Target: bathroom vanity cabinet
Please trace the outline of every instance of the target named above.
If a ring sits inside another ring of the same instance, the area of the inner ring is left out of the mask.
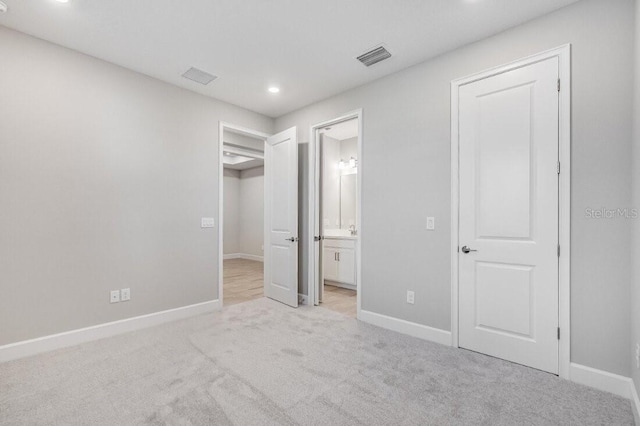
[[[332,284],[343,287],[355,289],[356,281],[356,258],[355,254],[356,242],[355,238],[330,238],[326,237],[324,241],[324,247],[323,251],[324,257],[324,279]]]

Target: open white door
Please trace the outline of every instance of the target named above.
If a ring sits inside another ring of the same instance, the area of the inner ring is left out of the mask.
[[[316,130],[318,143],[316,144],[315,161],[314,167],[316,171],[316,191],[315,189],[316,198],[315,203],[317,215],[314,224],[315,228],[314,232],[314,236],[321,236],[314,246],[316,251],[315,258],[318,261],[314,264],[317,270],[316,275],[318,279],[317,285],[314,286],[315,295],[314,304],[318,305],[323,302],[324,294],[324,264],[325,260],[324,245],[324,224],[321,219],[324,217],[323,208],[324,203],[321,202],[323,191],[324,167],[323,144],[323,134]]]
[[[264,288],[265,296],[294,307],[298,307],[298,154],[296,126],[268,138],[267,137],[265,149],[265,216]]]

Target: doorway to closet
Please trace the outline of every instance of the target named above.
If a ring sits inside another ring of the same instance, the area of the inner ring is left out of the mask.
[[[218,235],[219,254],[218,275],[218,298],[223,305],[235,304],[263,297],[267,297],[293,307],[298,306],[298,181],[298,157],[296,127],[291,128],[274,135],[270,135],[227,123],[221,122],[219,126],[219,215],[220,227]]]
[[[224,286],[223,305],[230,305],[264,297],[264,156],[265,136],[255,133],[251,133],[230,127],[224,127],[222,132],[223,200],[223,281]]]

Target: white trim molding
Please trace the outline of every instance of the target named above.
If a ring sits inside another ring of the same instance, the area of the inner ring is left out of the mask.
[[[561,172],[559,176],[559,230],[558,241],[561,248],[561,254],[559,258],[558,297],[559,308],[558,317],[558,324],[561,330],[558,355],[558,373],[560,377],[568,379],[570,375],[570,286],[571,280],[570,273],[571,243],[570,236],[570,201],[571,187],[570,183],[571,169],[570,154],[571,134],[571,44],[566,45],[524,58],[511,63],[455,80],[451,81],[451,248],[451,304],[452,346],[459,347],[458,328],[458,268],[459,222],[459,133],[458,112],[459,88],[464,85],[554,57],[558,58],[561,87],[559,94],[559,159],[561,166]]]
[[[576,383],[584,385],[603,391],[607,392],[629,399],[632,397],[631,391],[634,386],[631,378],[600,370],[571,362],[570,367],[570,380]]]
[[[216,311],[222,309],[219,299],[205,302],[120,320],[60,333],[0,346],[0,363],[76,345],[154,326],[173,321]]]
[[[430,341],[448,346],[451,346],[451,332],[400,319],[376,313],[369,311],[361,310],[358,319],[362,321],[376,326],[421,339]]]
[[[242,253],[232,253],[230,254],[224,254],[223,257],[224,260],[237,259],[253,260],[255,261],[264,262],[264,257],[260,256]]]

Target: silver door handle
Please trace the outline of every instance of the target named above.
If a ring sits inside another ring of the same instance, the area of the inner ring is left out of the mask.
[[[296,237],[293,237],[286,239],[286,241],[295,242],[299,241],[298,240],[298,238]]]
[[[472,252],[476,252],[479,250],[471,249],[467,246],[463,246],[461,249],[462,252],[466,254]]]

